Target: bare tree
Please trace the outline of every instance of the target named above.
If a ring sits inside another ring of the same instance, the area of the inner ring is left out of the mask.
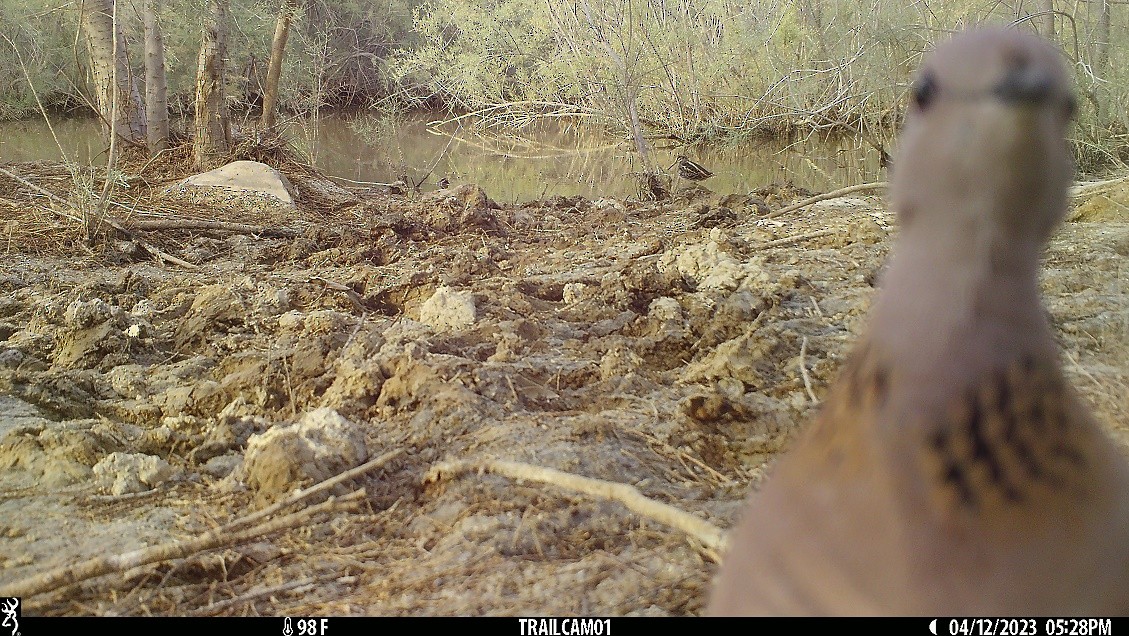
[[[194,161],[198,168],[209,168],[228,152],[231,144],[230,131],[230,119],[225,97],[224,83],[229,6],[230,0],[208,0],[208,9],[205,15],[202,43],[199,56],[196,82],[194,140]]]
[[[81,6],[81,25],[87,41],[90,57],[96,104],[103,126],[103,131],[111,146],[111,157],[116,155],[117,140],[121,139],[137,146],[144,146],[146,131],[144,110],[135,78],[130,69],[125,40],[117,20],[115,0],[84,0]]]
[[[145,101],[147,117],[147,139],[150,153],[156,153],[168,147],[169,123],[167,100],[167,87],[163,39],[157,16],[161,0],[144,0],[142,8],[142,17],[144,32],[145,64]]]
[[[282,0],[276,22],[264,92],[261,124],[264,129],[273,128],[275,124],[278,95],[278,87],[290,26],[294,12],[294,0]]]

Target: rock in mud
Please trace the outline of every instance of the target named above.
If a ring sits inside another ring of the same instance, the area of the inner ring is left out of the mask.
[[[741,263],[722,250],[717,241],[711,240],[703,244],[689,245],[664,254],[659,263],[660,271],[677,270],[684,278],[694,281],[700,289],[720,291],[736,289],[748,277],[760,273],[758,268],[752,263]]]
[[[260,435],[254,435],[249,439],[240,476],[246,485],[256,491],[258,503],[265,505],[283,498],[295,489],[312,485],[356,466],[367,460],[368,456],[364,435],[360,426],[328,408],[320,408],[304,414],[298,422],[276,425]]]
[[[113,452],[93,466],[93,473],[98,484],[105,492],[116,496],[149,490],[167,480],[172,474],[172,468],[165,460],[155,456],[135,453]]]
[[[214,170],[190,176],[167,189],[165,194],[175,197],[193,188],[222,188],[235,194],[253,193],[272,197],[282,204],[293,205],[293,199],[290,192],[291,187],[285,176],[270,166],[259,162],[245,160],[232,162]]]
[[[453,331],[465,328],[473,324],[476,318],[476,307],[473,293],[456,291],[442,285],[435,292],[420,308],[420,321],[438,331]]]

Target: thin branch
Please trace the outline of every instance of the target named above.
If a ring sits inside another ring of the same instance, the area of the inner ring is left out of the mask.
[[[881,181],[850,186],[811,197],[776,211],[761,218],[766,219],[771,219],[776,218],[788,213],[822,201],[840,197],[849,194],[860,191],[883,189],[888,188],[888,182]]]
[[[696,516],[664,503],[647,498],[632,485],[585,477],[549,468],[518,462],[499,460],[455,461],[437,463],[430,468],[423,479],[425,484],[452,478],[468,472],[489,472],[505,476],[515,480],[524,480],[545,483],[602,499],[617,501],[636,513],[684,532],[698,541],[709,551],[720,551],[724,549],[725,541],[724,532],[716,526]]]

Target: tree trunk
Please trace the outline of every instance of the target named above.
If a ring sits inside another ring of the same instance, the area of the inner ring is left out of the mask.
[[[145,68],[145,104],[148,117],[147,136],[149,151],[154,154],[168,147],[169,123],[163,39],[157,17],[161,0],[144,0],[142,11],[144,30]]]
[[[1054,23],[1053,0],[1040,0],[1037,5],[1039,14],[1033,21],[1036,30],[1040,35],[1049,39],[1054,39]]]
[[[197,168],[204,169],[214,166],[230,149],[230,125],[224,89],[224,83],[229,0],[208,0],[208,10],[205,16],[202,42],[198,62],[198,70],[196,78],[194,160]]]
[[[261,125],[263,129],[272,129],[275,124],[278,93],[278,87],[286,44],[293,14],[293,0],[283,0],[277,16],[264,92]]]
[[[125,40],[116,20],[114,0],[85,0],[82,5],[81,24],[87,41],[90,57],[96,104],[103,126],[104,137],[116,148],[115,138],[124,140],[134,145],[144,146],[146,133],[144,109],[136,81],[129,66]]]
[[[1099,13],[1093,43],[1094,73],[1099,77],[1107,77],[1109,72],[1110,58],[1109,52],[1111,28],[1111,2],[1107,0],[1097,0]]]
[[[1110,57],[1109,53],[1111,25],[1111,3],[1107,0],[1097,0],[1090,4],[1090,12],[1097,11],[1096,17],[1091,14],[1092,26],[1091,52],[1092,62],[1091,70],[1094,76],[1100,80],[1110,77]],[[1098,128],[1102,130],[1107,129],[1108,117],[1108,107],[1105,102],[1109,97],[1109,90],[1102,82],[1095,82],[1092,89],[1091,99],[1095,109],[1095,121]]]

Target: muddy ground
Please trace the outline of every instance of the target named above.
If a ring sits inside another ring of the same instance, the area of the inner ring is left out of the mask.
[[[257,215],[217,204],[177,208],[164,217],[235,221],[294,231],[294,237],[176,227],[135,233],[145,244],[199,266],[195,270],[158,260],[139,241],[117,238],[39,250],[13,238],[20,212],[46,203],[17,182],[0,176],[9,236],[0,274],[0,590],[10,591],[55,568],[93,563],[102,575],[66,584],[39,581],[45,591],[24,597],[28,614],[385,615],[693,615],[701,612],[717,554],[706,541],[615,502],[552,483],[478,470],[435,473],[444,462],[511,461],[635,487],[640,494],[723,528],[732,525],[741,501],[771,459],[811,416],[860,330],[897,226],[879,196],[833,200],[770,220],[764,214],[804,195],[776,185],[749,197],[690,187],[664,203],[560,198],[497,208],[474,185],[423,194],[335,188],[308,174],[290,173],[300,192],[298,213]],[[1043,286],[1070,377],[1119,441],[1129,449],[1129,223],[1115,212],[1096,221],[1067,223],[1049,246]],[[385,461],[331,489],[337,499],[314,496],[260,518],[246,518],[304,488],[376,457]],[[45,167],[8,166],[32,182],[61,193]],[[160,206],[134,199],[135,220]],[[142,548],[168,558],[139,565]]]

